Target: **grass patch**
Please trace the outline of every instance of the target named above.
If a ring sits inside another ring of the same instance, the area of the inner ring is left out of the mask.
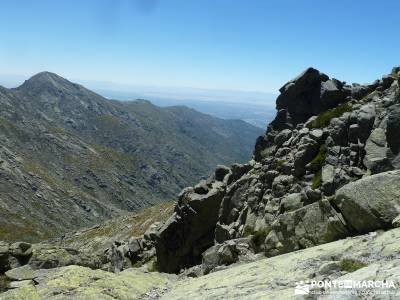
[[[8,278],[4,275],[0,275],[0,293],[4,292],[8,289],[9,283],[10,282]]]
[[[356,260],[350,259],[343,259],[340,263],[340,267],[342,271],[353,272],[357,270],[367,266],[367,264],[361,262]]]
[[[310,163],[310,164],[312,168],[317,170],[322,168],[322,167],[325,162],[326,157],[327,153],[327,146],[324,144],[323,143],[320,147],[319,151],[318,153]]]
[[[327,154],[327,147],[325,144],[321,144],[320,148],[318,153],[310,163],[312,169],[316,171],[312,180],[312,184],[311,188],[314,190],[320,187],[322,183],[322,167],[325,162],[325,161]]]
[[[157,262],[155,258],[152,258],[147,264],[147,268],[149,272],[154,272],[158,271],[157,264]]]
[[[330,121],[334,118],[340,117],[343,113],[352,111],[352,105],[349,103],[344,103],[332,109],[323,112],[318,115],[316,119],[306,125],[310,129],[319,128],[323,128],[329,125]]]
[[[251,237],[251,241],[257,246],[258,246],[264,243],[265,240],[267,235],[267,231],[263,230],[259,230],[261,231],[256,231]]]
[[[278,168],[282,168],[285,163],[285,160],[278,160],[277,162],[277,166]]]
[[[322,170],[318,170],[320,171],[317,171],[317,173],[315,173],[313,178],[312,180],[312,184],[311,188],[314,190],[320,187],[322,183]]]
[[[252,235],[256,232],[254,232],[254,228],[253,227],[248,225],[247,223],[244,227],[242,235],[243,237],[247,237]]]

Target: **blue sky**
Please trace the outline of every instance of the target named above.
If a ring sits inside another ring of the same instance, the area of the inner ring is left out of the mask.
[[[71,0],[0,0],[0,74],[29,76],[43,70],[55,72],[68,78],[112,82],[120,84],[191,87],[211,89],[245,90],[277,93],[277,89],[308,66],[313,66],[336,78],[350,82],[369,82],[390,71],[393,66],[400,64],[399,13],[400,1],[338,0],[333,1],[303,0],[284,1],[252,0],[96,0],[75,1]]]

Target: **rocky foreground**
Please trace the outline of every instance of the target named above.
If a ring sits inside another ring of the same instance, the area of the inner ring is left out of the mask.
[[[159,298],[172,299],[292,298],[299,281],[338,279],[399,281],[400,215],[400,93],[399,85],[400,68],[396,67],[391,73],[368,85],[348,85],[311,68],[282,87],[277,102],[277,116],[269,125],[265,134],[257,140],[253,158],[248,164],[236,164],[230,167],[219,166],[210,178],[182,191],[171,215],[165,218],[159,218],[143,234],[125,235],[103,234],[111,226],[101,225],[92,233],[100,232],[101,236],[85,236],[95,241],[81,247],[83,232],[67,235],[68,245],[62,239],[44,244],[28,245],[24,243],[2,244],[0,251],[0,272],[5,272],[4,286],[15,288],[4,293],[2,297],[30,298],[133,299]],[[399,299],[398,286],[388,294],[369,296],[374,299]],[[324,295],[328,299],[350,299],[345,295]],[[106,250],[91,249],[91,245],[102,245]],[[371,291],[369,287],[362,287],[356,293]],[[116,222],[114,227],[121,228],[129,224]]]
[[[196,278],[179,277],[175,275],[147,271],[142,268],[130,268],[118,273],[114,273],[77,266],[71,266],[56,268],[49,270],[38,270],[34,271],[30,268],[21,268],[9,271],[8,276],[22,281],[14,281],[13,285],[17,288],[1,294],[1,299],[140,299],[291,299],[309,299],[305,296],[294,296],[294,289],[299,281],[314,280],[389,280],[400,281],[400,229],[394,229],[384,232],[375,232],[273,257],[260,259],[254,262],[245,264],[235,264],[231,268]],[[400,289],[392,291],[391,298],[383,299],[398,299],[400,295]],[[350,299],[336,295],[335,298],[323,297],[319,299]],[[360,299],[357,296],[351,299]]]

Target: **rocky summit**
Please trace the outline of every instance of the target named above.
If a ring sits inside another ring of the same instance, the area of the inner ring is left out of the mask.
[[[71,82],[53,73],[43,72],[34,76],[17,88],[11,89],[0,88],[0,239],[11,241],[24,239],[33,242],[57,236],[68,231],[95,224],[110,218],[137,211],[159,202],[171,200],[183,187],[194,183],[209,174],[220,163],[244,162],[250,158],[255,139],[262,131],[242,121],[217,119],[185,107],[158,107],[145,100],[120,102],[106,99],[80,85]]]
[[[6,299],[249,299],[359,299],[372,290],[367,286],[351,287],[352,295],[341,294],[336,286],[309,286],[305,282],[331,280],[376,281],[400,283],[399,231],[400,223],[400,78],[400,67],[394,67],[391,73],[370,84],[347,84],[310,68],[283,86],[277,99],[277,114],[263,135],[257,139],[252,160],[245,164],[219,165],[210,177],[182,190],[173,208],[165,207],[159,210],[156,222],[140,223],[146,229],[131,235],[115,235],[108,224],[101,224],[85,231],[70,233],[67,237],[33,245],[22,242],[0,244],[0,268],[4,293],[0,297]],[[368,299],[399,299],[400,285],[385,295],[369,294]],[[135,222],[121,219],[110,227],[127,228]],[[95,241],[82,247],[82,236]],[[305,285],[308,292],[295,294],[296,289]],[[312,295],[311,291],[320,291],[319,296]]]

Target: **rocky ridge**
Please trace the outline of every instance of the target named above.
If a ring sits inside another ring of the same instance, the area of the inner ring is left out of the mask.
[[[286,84],[277,100],[277,116],[268,127],[265,135],[258,139],[255,148],[254,159],[245,165],[221,166],[216,169],[214,176],[181,193],[173,215],[153,236],[159,270],[166,272],[178,273],[185,269],[196,268],[199,274],[210,272],[221,265],[226,265],[258,253],[273,256],[330,242],[350,236],[366,233],[373,230],[392,228],[399,211],[399,174],[398,165],[400,132],[396,130],[400,115],[399,68],[394,68],[392,73],[368,85],[347,85],[310,67],[295,79]]]
[[[235,164],[230,167],[220,165],[211,177],[181,191],[171,217],[164,222],[155,223],[142,235],[123,241],[117,241],[101,255],[102,267],[116,273],[136,267],[146,270],[180,274],[180,279],[163,295],[168,299],[178,299],[188,295],[196,296],[206,286],[203,296],[238,298],[245,296],[285,295],[289,298],[295,280],[318,277],[329,273],[334,278],[399,278],[397,249],[398,241],[397,229],[391,229],[400,226],[400,194],[399,145],[400,91],[399,86],[400,68],[396,67],[391,73],[368,85],[348,85],[311,68],[284,86],[277,100],[277,116],[269,125],[265,134],[257,140],[253,159],[247,164]],[[272,269],[257,279],[252,277],[256,270],[267,266]],[[249,282],[262,282],[258,289]],[[239,280],[222,280],[232,275]],[[296,276],[290,277],[293,270],[300,271]],[[233,294],[234,286],[239,288],[238,294]],[[281,267],[284,273],[274,273]],[[284,280],[285,284],[277,284],[278,280]],[[342,253],[348,253],[350,258],[344,257]],[[266,287],[265,280],[271,280]]]
[[[24,240],[35,242],[57,236],[69,231],[88,226],[131,212],[136,212],[156,203],[171,200],[183,187],[193,183],[208,175],[219,162],[247,161],[250,156],[256,138],[262,131],[240,120],[223,120],[202,114],[186,107],[158,107],[145,100],[120,102],[109,100],[81,86],[52,73],[42,72],[32,77],[19,87],[12,89],[0,88],[0,239],[11,241]]]

